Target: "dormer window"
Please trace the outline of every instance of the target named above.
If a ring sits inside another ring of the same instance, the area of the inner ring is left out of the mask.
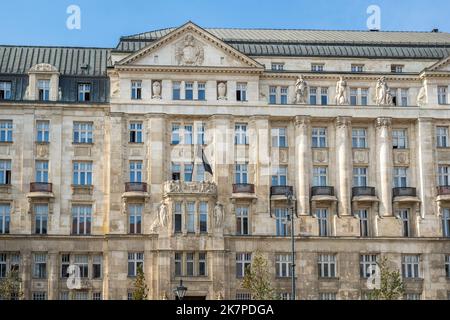
[[[78,100],[81,102],[86,102],[91,101],[91,85],[89,84],[84,83],[78,85]]]
[[[50,97],[50,80],[38,80],[38,97],[39,101],[49,101]]]
[[[0,100],[10,100],[11,98],[11,82],[0,82]]]

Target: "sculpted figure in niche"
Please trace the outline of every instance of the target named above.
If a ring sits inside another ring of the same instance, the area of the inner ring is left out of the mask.
[[[295,87],[296,97],[296,99],[295,100],[297,104],[306,104],[307,102],[308,91],[308,86],[306,81],[304,80],[302,75],[297,79]]]
[[[166,227],[168,222],[168,218],[167,205],[163,202],[162,202],[159,208],[158,219],[159,217],[159,223],[161,227]]]
[[[155,99],[161,99],[161,85],[160,81],[153,81],[152,86],[153,94],[152,98]]]
[[[219,228],[220,227],[222,226],[224,215],[224,209],[222,204],[218,203],[217,203],[214,209],[214,212],[215,226]]]
[[[387,105],[392,105],[393,103],[393,97],[388,86],[386,82],[386,79],[387,78],[383,77],[378,80],[376,88],[376,103],[378,106]]]
[[[227,88],[226,83],[223,82],[219,82],[217,87],[218,93],[218,100],[225,100],[227,99],[226,94],[227,96]]]
[[[348,103],[347,96],[347,83],[342,76],[340,79],[337,83],[336,88],[336,98],[335,96],[336,105],[344,105]]]
[[[422,106],[426,104],[427,102],[427,90],[425,84],[420,90],[417,99],[417,104],[418,106]]]

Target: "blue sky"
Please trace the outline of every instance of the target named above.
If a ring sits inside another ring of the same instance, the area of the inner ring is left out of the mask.
[[[115,47],[120,36],[180,25],[191,20],[203,27],[289,28],[365,30],[367,17],[366,10],[369,5],[374,4],[381,6],[381,30],[398,30],[431,31],[434,27],[450,33],[450,2],[446,0],[283,0],[123,0],[20,0],[8,1],[4,0],[0,7],[0,44],[31,45],[54,45],[77,46]],[[70,30],[66,28],[67,7],[74,4],[81,8],[81,30]]]

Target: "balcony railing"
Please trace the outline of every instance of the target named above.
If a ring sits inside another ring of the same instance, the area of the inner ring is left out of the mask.
[[[450,195],[450,186],[438,186],[437,189],[437,193],[439,196],[446,195]]]
[[[249,194],[254,194],[255,192],[255,188],[254,184],[234,184],[233,187],[233,193],[236,194],[240,193]]]
[[[417,193],[416,188],[404,187],[400,188],[393,188],[393,197],[416,197],[417,195]]]
[[[131,183],[125,183],[125,192],[142,192],[146,193],[148,189],[146,183],[138,183],[135,182]]]
[[[50,183],[30,183],[30,192],[41,192],[52,193],[52,184]]]
[[[291,186],[272,186],[270,192],[271,190],[271,196],[285,196],[289,193],[293,195],[293,187]]]
[[[312,187],[311,194],[313,196],[334,196],[335,194],[334,187],[328,186],[322,186],[318,187]]]
[[[375,188],[373,187],[354,187],[352,190],[352,195],[353,197],[364,196],[371,196],[375,197],[376,195]]]

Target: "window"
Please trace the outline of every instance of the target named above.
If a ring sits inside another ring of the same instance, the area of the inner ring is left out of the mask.
[[[287,166],[279,166],[281,167],[276,167],[272,169],[272,186],[286,186],[287,184]]]
[[[356,88],[350,88],[350,104],[351,106],[355,106],[358,105],[358,89]]]
[[[284,69],[284,63],[272,63],[271,66],[271,70],[274,71],[283,71]]]
[[[183,275],[182,270],[182,268],[183,254],[178,252],[176,253],[175,254],[175,260],[174,258],[175,266],[175,276],[177,276],[179,277]]]
[[[248,164],[246,163],[244,164],[235,164],[235,183],[238,184],[247,184],[248,182]]]
[[[420,278],[420,273],[419,275],[420,269],[420,256],[418,255],[406,255],[402,257],[402,273],[404,278]]]
[[[172,180],[175,181],[180,181],[181,179],[181,165],[178,163],[172,163],[171,167],[172,175]]]
[[[144,253],[138,252],[140,253],[128,253],[128,276],[131,277],[136,277],[138,268],[143,268],[144,262]]]
[[[249,235],[249,208],[247,207],[237,207],[236,210],[236,231],[237,235]]]
[[[236,293],[236,300],[239,301],[247,301],[252,300],[252,297],[250,293]]]
[[[93,292],[92,295],[92,300],[97,301],[102,300],[102,293],[100,292]]]
[[[0,160],[0,185],[11,185],[11,161],[9,160]]]
[[[247,101],[247,84],[245,83],[237,83],[236,90],[236,100],[239,101]]]
[[[198,254],[199,258],[198,259],[198,275],[201,276],[207,276],[207,257],[206,253],[202,252]]]
[[[72,235],[90,235],[91,231],[91,225],[92,207],[87,205],[77,205],[72,207]]]
[[[37,142],[40,143],[49,143],[50,121],[38,121],[36,122],[37,138]]]
[[[283,148],[287,147],[287,140],[286,133],[287,129],[285,128],[273,128],[272,130],[271,128],[272,142],[272,147],[277,148]]]
[[[68,275],[68,271],[70,264],[70,255],[68,254],[62,254],[61,257],[61,278],[68,278],[69,274]]]
[[[277,87],[275,86],[270,86],[269,89],[269,103],[272,104],[276,104],[277,102]]]
[[[352,147],[356,149],[364,149],[368,147],[367,144],[367,131],[366,129],[358,128],[356,129],[352,129]]]
[[[310,104],[313,105],[317,105],[317,88],[315,87],[310,87]]]
[[[368,184],[368,168],[364,167],[355,167],[353,170],[353,186],[356,187],[366,187]]]
[[[276,235],[281,237],[285,237],[290,235],[291,228],[290,223],[291,225],[290,217],[288,220],[288,209],[286,208],[275,208]]]
[[[448,87],[446,86],[442,86],[438,87],[438,104],[443,105],[449,104],[448,103]]]
[[[182,231],[182,206],[181,202],[176,202],[174,205],[174,232],[177,233],[181,233]]]
[[[358,73],[364,72],[364,65],[356,64],[352,64],[351,67],[351,72]]]
[[[401,220],[402,224],[402,231],[403,237],[410,237],[411,233],[410,227],[410,223],[409,210],[405,209],[401,209],[403,210],[399,210],[398,214]]]
[[[9,234],[10,232],[10,205],[8,204],[0,204],[0,234]]]
[[[173,82],[172,96],[173,100],[180,100],[181,98],[181,82]]]
[[[449,186],[450,180],[449,182],[450,171],[450,167],[448,166],[439,166],[438,169],[438,186]]]
[[[131,81],[131,99],[134,100],[141,100],[142,98],[142,81]]]
[[[311,64],[311,71],[314,72],[323,72],[324,70],[324,64]]]
[[[0,278],[6,278],[7,274],[7,255],[4,253],[0,253]]]
[[[280,90],[280,104],[285,105],[289,104],[288,103],[288,87],[281,87]]]
[[[327,182],[328,174],[328,168],[326,167],[313,167],[313,187],[323,187],[328,186],[328,180]]]
[[[47,254],[45,253],[35,253],[33,258],[33,277],[39,279],[45,279],[47,276],[46,272],[47,260]]]
[[[269,89],[269,104],[276,104],[287,105],[288,103],[288,87],[282,87],[270,86]],[[278,97],[279,94],[279,99]]]
[[[404,65],[397,65],[393,64],[392,66],[391,64],[391,72],[394,73],[403,73],[404,69]]]
[[[393,148],[396,149],[406,149],[408,144],[407,141],[407,130],[403,129],[395,129],[397,130],[393,130],[392,134],[393,138]]]
[[[395,167],[394,170],[394,188],[406,188],[408,185],[408,168],[404,167]]]
[[[82,291],[78,291],[76,292],[75,293],[73,299],[74,300],[80,301],[84,301],[88,300],[88,292]]]
[[[33,292],[32,295],[32,300],[39,300],[44,301],[42,300],[47,300],[47,296],[46,292],[42,291],[38,291],[40,292]]]
[[[421,300],[421,294],[417,293],[409,293],[405,294],[405,300],[413,300],[411,301]]]
[[[208,231],[208,203],[206,202],[200,202],[199,207],[199,213],[200,233],[207,233]]]
[[[191,125],[185,125],[184,128],[184,144],[187,145],[192,145],[193,143],[193,126]]]
[[[129,165],[130,175],[130,182],[133,183],[140,183],[142,182],[142,178],[143,162],[141,161],[130,161]]]
[[[446,255],[445,258],[445,273],[447,278],[450,278],[450,255]]]
[[[91,186],[92,184],[92,162],[74,162],[73,165],[73,184],[79,186]]]
[[[251,253],[237,253],[236,256],[236,277],[239,278],[243,278],[247,272],[247,268],[251,265]]]
[[[62,301],[68,301],[69,299],[69,291],[61,291],[59,295],[59,300]]]
[[[186,276],[191,277],[195,276],[194,275],[194,258],[195,254],[193,253],[186,253]]]
[[[129,130],[130,138],[129,142],[132,143],[143,143],[143,124],[140,122],[131,122],[129,125]]]
[[[47,101],[49,100],[50,88],[50,81],[48,80],[38,80],[38,99],[41,101]]]
[[[318,262],[319,278],[335,278],[336,276],[336,255],[332,254],[320,254],[318,258]]]
[[[36,204],[34,207],[34,214],[35,230],[35,234],[42,235],[43,235],[47,234],[48,216],[48,204]]]
[[[361,278],[369,278],[376,271],[378,256],[374,254],[363,254],[365,255],[360,255],[360,274]]]
[[[328,301],[332,301],[337,300],[337,295],[336,293],[332,293],[328,292],[325,293],[321,292],[323,293],[319,293],[319,300]]]
[[[0,81],[0,100],[9,100],[12,98],[11,89],[12,86],[11,82],[6,82],[2,81],[1,83]]]
[[[327,146],[327,129],[325,128],[313,128],[312,131],[312,147],[315,148],[326,148]]]
[[[75,255],[74,260],[74,265],[77,266],[80,272],[80,277],[83,278],[88,278],[89,276],[89,266],[88,262],[89,258],[87,255]]]
[[[185,82],[185,100],[193,100],[193,91],[194,83],[192,82]]]
[[[361,89],[361,105],[363,106],[367,106],[368,104],[369,89]]]
[[[436,130],[436,137],[437,147],[440,148],[447,148],[449,147],[448,142],[448,127],[437,127]]]
[[[48,180],[49,174],[49,168],[48,161],[36,161],[35,166],[35,182],[40,183],[48,183],[49,179]]]
[[[442,224],[443,236],[447,238],[450,238],[450,209],[446,208],[443,210],[442,219]]]
[[[409,90],[404,88],[402,89],[400,89],[400,101],[399,105],[403,107],[407,107],[408,105],[408,100]]]
[[[198,83],[198,100],[203,101],[207,100],[206,99],[206,84],[204,83]]]
[[[13,122],[11,121],[6,121],[2,120],[1,122],[0,120],[0,142],[13,142]]]
[[[180,125],[178,124],[172,124],[172,128],[171,143],[172,145],[176,145],[180,144]]]
[[[175,276],[178,277],[186,276],[187,277],[194,277],[198,276],[203,277],[207,276],[207,253],[205,252],[193,253],[195,252],[185,252],[187,253],[180,252],[176,252],[174,256],[174,266]],[[183,266],[183,261],[184,263],[184,269]]]
[[[291,297],[291,293],[286,292],[282,292],[278,294],[279,300],[285,301],[289,301],[292,300]]]
[[[321,105],[328,105],[328,88],[321,88]]]
[[[98,279],[102,278],[102,255],[94,255],[93,258],[93,273],[92,278],[94,279]]]
[[[133,297],[133,292],[127,292],[127,300],[129,301],[134,300]]]
[[[92,144],[93,142],[93,123],[88,123],[74,122],[73,127],[74,132],[73,133],[73,142],[76,144]]]
[[[188,164],[184,164],[184,181],[187,182],[192,182],[193,174],[193,164],[191,163],[186,163]]]
[[[326,209],[317,209],[316,212],[316,214],[318,221],[319,236],[321,237],[325,237],[329,236],[328,216],[328,210]]]
[[[276,269],[276,277],[284,278],[289,277],[291,276],[292,262],[292,255],[290,254],[277,254],[276,257],[275,265]]]
[[[197,164],[196,167],[196,172],[195,177],[196,175],[195,181],[198,182],[204,182],[205,180],[205,169],[203,165],[204,164]]]
[[[198,124],[197,129],[197,144],[200,145],[205,145],[205,126],[202,122],[201,124]]]
[[[357,214],[359,218],[360,226],[360,236],[363,237],[369,237],[369,215],[368,210],[358,210]]]
[[[143,205],[139,204],[131,204],[128,206],[129,214],[129,233],[132,234],[141,234],[142,216],[143,209]]]
[[[186,204],[187,222],[187,232],[190,233],[195,233],[195,202],[189,202]]]
[[[19,272],[20,268],[20,253],[0,253],[0,280],[1,278],[5,278],[7,277],[9,272],[16,271],[14,272]]]
[[[247,124],[236,124],[235,127],[235,144],[238,145],[248,145],[248,139]]]
[[[91,85],[89,84],[79,84],[78,89],[78,93],[79,101],[82,102],[89,102],[91,99]]]

